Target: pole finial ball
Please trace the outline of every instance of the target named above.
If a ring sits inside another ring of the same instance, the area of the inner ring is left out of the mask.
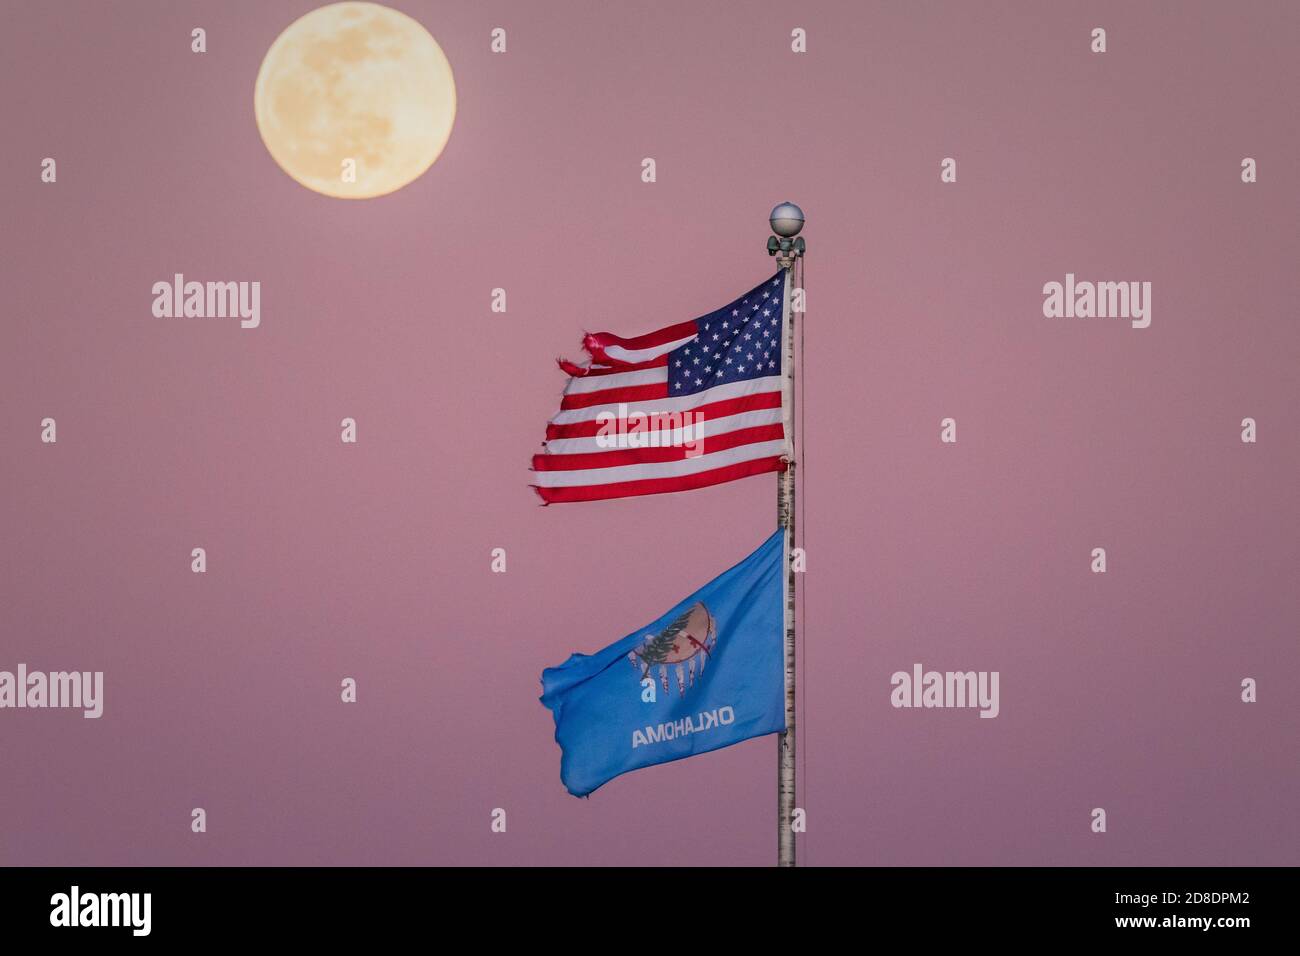
[[[803,211],[795,203],[785,202],[776,206],[772,211],[770,217],[770,224],[773,232],[778,236],[785,238],[791,238],[795,236],[802,230],[805,221]]]

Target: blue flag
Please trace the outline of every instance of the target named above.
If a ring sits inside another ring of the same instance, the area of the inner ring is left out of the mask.
[[[756,736],[784,731],[783,592],[783,530],[778,529],[757,551],[673,607],[660,618],[593,655],[574,654],[562,665],[544,670],[542,703],[554,713],[555,737],[562,750],[561,779],[570,793],[584,797],[615,777],[632,770],[722,748]]]

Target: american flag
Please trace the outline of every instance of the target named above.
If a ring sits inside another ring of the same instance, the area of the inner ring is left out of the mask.
[[[591,360],[583,366],[561,360],[560,366],[569,376],[559,412],[548,422],[543,453],[533,456],[534,486],[545,503],[583,501],[680,491],[708,486],[760,473],[784,470],[788,453],[782,407],[784,272],[780,271],[743,296],[705,316],[628,339],[605,332],[586,334],[583,345]]]

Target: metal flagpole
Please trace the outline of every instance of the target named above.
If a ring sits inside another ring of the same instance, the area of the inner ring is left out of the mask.
[[[784,633],[783,646],[785,706],[785,730],[778,738],[778,867],[795,867],[795,835],[792,827],[796,796],[796,764],[795,581],[791,555],[795,532],[795,485],[796,469],[794,423],[794,315],[791,306],[794,266],[805,250],[805,240],[796,237],[805,224],[801,209],[792,203],[782,203],[773,209],[769,220],[774,236],[769,237],[767,248],[784,271],[782,323],[782,404],[787,466],[778,476],[778,524],[784,531]]]

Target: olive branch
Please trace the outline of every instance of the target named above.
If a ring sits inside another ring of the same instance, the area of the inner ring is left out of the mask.
[[[655,664],[663,663],[671,652],[677,636],[684,630],[692,612],[693,608],[689,608],[678,617],[656,637],[636,652],[646,663]]]

